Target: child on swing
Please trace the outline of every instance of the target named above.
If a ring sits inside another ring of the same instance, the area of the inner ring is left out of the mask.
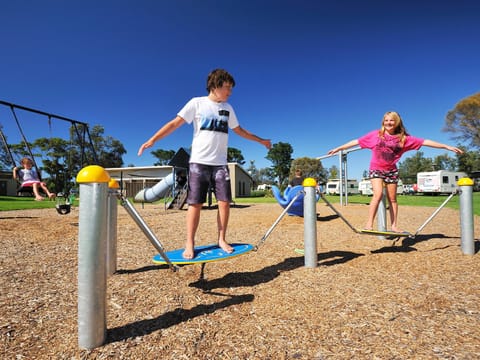
[[[55,198],[55,194],[50,192],[47,187],[45,183],[41,181],[38,174],[36,170],[33,166],[33,162],[30,158],[24,157],[21,161],[22,168],[14,167],[13,171],[13,175],[14,179],[21,181],[21,187],[32,187],[36,202],[44,200],[44,197],[40,195],[40,187],[47,195],[49,199]]]
[[[398,113],[393,111],[388,111],[383,117],[380,130],[374,130],[363,136],[357,139],[352,140],[340,146],[329,151],[328,154],[332,155],[338,152],[352,147],[358,145],[362,148],[367,148],[373,151],[369,171],[369,177],[371,180],[373,195],[369,208],[368,220],[365,226],[365,230],[372,230],[374,219],[383,196],[383,185],[385,184],[387,198],[389,203],[389,208],[391,224],[391,230],[394,232],[402,232],[398,227],[397,223],[398,213],[398,206],[396,198],[398,178],[398,170],[396,164],[404,153],[410,150],[418,150],[423,146],[448,150],[458,154],[464,153],[461,149],[434,141],[415,137],[408,134]]]

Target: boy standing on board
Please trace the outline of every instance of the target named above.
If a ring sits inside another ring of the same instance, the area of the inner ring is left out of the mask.
[[[169,135],[185,123],[193,124],[193,136],[189,168],[187,227],[187,238],[183,255],[184,259],[194,259],[194,241],[200,218],[200,212],[205,201],[210,184],[214,185],[215,193],[218,204],[217,224],[218,230],[218,246],[228,253],[232,253],[233,249],[226,240],[226,234],[232,197],[227,162],[228,134],[229,128],[241,137],[260,143],[270,150],[271,146],[271,140],[261,138],[242,128],[239,124],[233,108],[227,101],[235,84],[233,77],[226,71],[222,69],[215,69],[208,75],[207,82],[208,96],[192,98],[180,111],[177,116],[162,127],[146,142],[138,149],[138,156],[142,154],[144,150],[153,146],[155,142]]]

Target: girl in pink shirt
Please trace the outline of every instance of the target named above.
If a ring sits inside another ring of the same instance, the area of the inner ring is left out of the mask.
[[[383,117],[382,124],[380,130],[375,130],[357,139],[352,140],[340,146],[329,151],[328,154],[332,155],[338,152],[358,145],[362,148],[366,148],[372,150],[372,156],[369,169],[369,177],[371,180],[373,195],[369,208],[369,213],[367,222],[365,227],[368,231],[373,229],[373,223],[381,200],[383,195],[383,187],[385,183],[386,192],[389,203],[389,208],[391,223],[391,231],[396,232],[401,232],[397,226],[398,210],[398,205],[396,200],[398,177],[398,170],[396,164],[404,153],[410,150],[417,150],[424,146],[435,148],[445,149],[460,154],[464,152],[461,149],[434,141],[415,137],[408,134],[398,113],[393,111],[388,111]]]

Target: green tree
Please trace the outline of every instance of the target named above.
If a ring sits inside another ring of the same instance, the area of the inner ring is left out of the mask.
[[[444,170],[455,171],[457,167],[457,159],[451,157],[447,154],[442,154],[444,155],[439,155],[434,158],[433,161],[433,168],[436,170]]]
[[[404,183],[416,183],[417,179],[417,173],[425,171],[433,171],[434,169],[433,162],[431,158],[425,158],[423,152],[419,151],[410,157],[406,159],[398,164],[399,176]]]
[[[292,146],[288,143],[278,142],[280,143],[273,144],[271,148],[268,152],[266,158],[267,159],[272,162],[273,166],[271,168],[273,172],[274,176],[278,178],[278,183],[280,187],[287,185],[288,178],[291,164],[292,160],[291,156],[293,152]]]
[[[244,165],[245,163],[244,157],[243,156],[241,152],[241,150],[231,147],[228,147],[227,152],[227,161],[230,162],[235,162],[241,165]]]
[[[295,175],[295,170],[299,168],[302,172],[304,178],[310,177],[315,179],[319,183],[325,183],[327,178],[327,171],[323,167],[321,161],[314,158],[303,157],[301,158],[294,159],[291,163],[289,180],[293,179]]]
[[[337,166],[335,165],[333,165],[329,168],[328,173],[328,179],[338,179],[339,177],[339,170]]]
[[[456,104],[454,109],[448,112],[446,118],[446,124],[444,131],[450,132],[454,134],[453,138],[468,143],[471,147],[480,148],[480,92],[473,95],[466,97]]]
[[[477,151],[468,151],[463,147],[461,147],[464,152],[465,153],[457,155],[459,172],[460,170],[470,175],[475,171],[480,171],[480,153]]]
[[[99,165],[106,168],[113,167],[119,167],[123,166],[123,161],[122,156],[126,154],[126,150],[121,142],[117,140],[110,136],[104,136],[104,127],[99,125],[94,125],[90,132],[90,136],[92,140],[94,148],[95,148]]]
[[[168,150],[158,149],[151,152],[151,154],[159,160],[154,163],[155,166],[160,165],[160,166],[165,165],[167,165],[174,156],[176,152],[173,150]]]

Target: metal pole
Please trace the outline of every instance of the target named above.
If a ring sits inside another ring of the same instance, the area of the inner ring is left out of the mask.
[[[377,227],[378,231],[384,232],[387,228],[386,223],[387,223],[386,208],[386,190],[384,186],[382,192],[383,193],[382,198],[379,204],[377,212]],[[385,236],[378,236],[378,238],[383,239],[385,239]]]
[[[109,184],[108,198],[107,219],[107,252],[106,257],[107,271],[107,275],[113,275],[117,270],[117,228],[118,206],[118,199],[117,195],[119,186],[117,181],[111,180]]]
[[[473,187],[474,183],[472,179],[467,178],[463,178],[458,181],[458,185],[460,186],[460,211],[461,233],[461,247],[463,254],[468,255],[475,255],[474,233],[473,212]]]
[[[303,183],[305,192],[304,203],[304,257],[305,267],[310,268],[316,268],[318,263],[317,246],[317,231],[316,200],[316,181],[312,178],[306,178]]]
[[[107,196],[109,176],[104,169],[98,166],[92,165],[81,170],[77,176],[77,181],[80,185],[80,192],[78,246],[78,343],[81,348],[88,349],[96,348],[104,343],[106,336],[106,243]]]

